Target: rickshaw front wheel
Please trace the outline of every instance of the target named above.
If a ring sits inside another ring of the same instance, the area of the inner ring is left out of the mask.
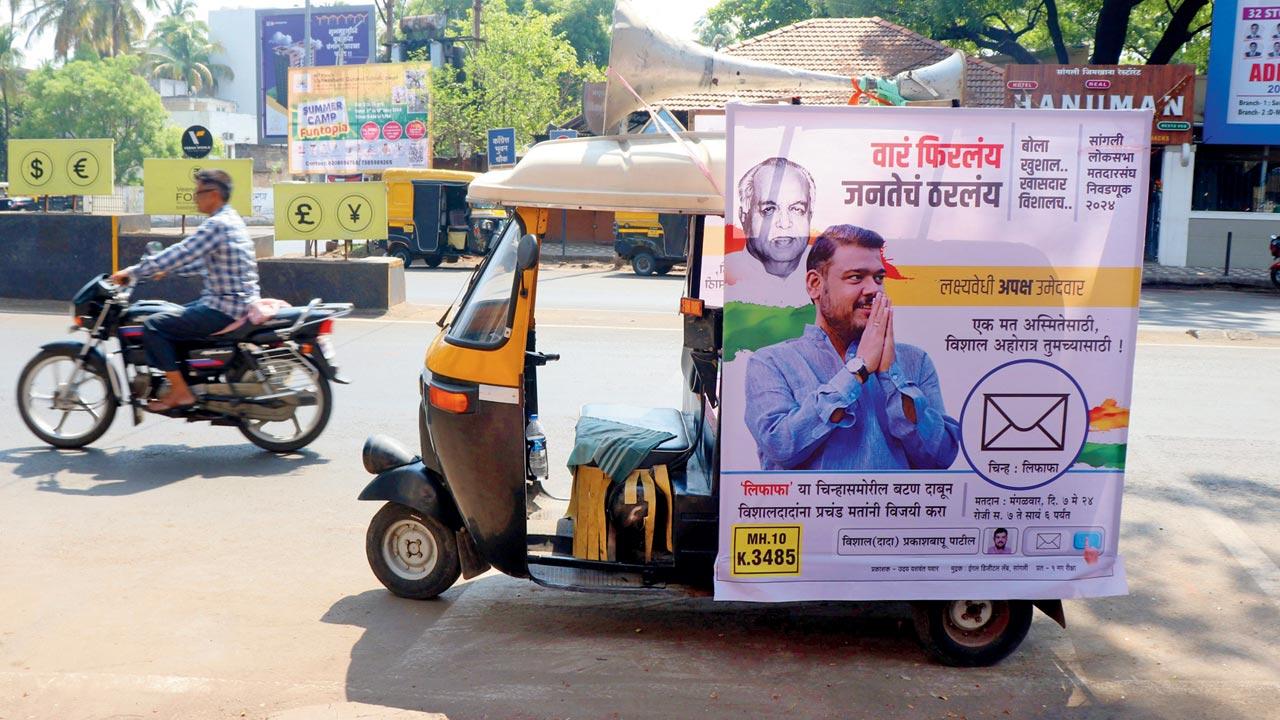
[[[914,624],[917,635],[926,652],[937,661],[949,666],[976,667],[993,665],[1014,652],[1024,639],[1030,627],[1033,609],[1030,601],[1018,600],[955,600],[918,602],[913,605]]]
[[[383,506],[370,522],[366,538],[366,554],[373,572],[383,585],[394,594],[408,599],[428,599],[436,597],[454,584],[460,575],[460,560],[455,534],[437,518],[399,503],[390,502]]]

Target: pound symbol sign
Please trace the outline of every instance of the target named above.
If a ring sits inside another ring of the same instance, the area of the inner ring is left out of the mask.
[[[38,157],[30,162],[30,172],[32,179],[38,180],[44,176],[45,172],[43,168],[43,163]]]
[[[87,160],[86,158],[80,158],[73,164],[73,172],[82,179],[88,179],[89,176],[85,170],[85,167]]]
[[[312,209],[311,205],[307,203],[300,203],[295,210],[295,214],[299,225],[307,225],[305,226],[315,225],[315,222],[309,219]]]
[[[354,223],[358,222],[361,218],[360,212],[363,206],[359,204],[352,204],[348,203],[348,207],[350,220]]]

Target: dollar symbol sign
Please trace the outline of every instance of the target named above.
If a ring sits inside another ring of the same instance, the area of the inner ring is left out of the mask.
[[[31,174],[32,179],[37,180],[41,179],[45,173],[42,162],[38,157],[30,162]]]

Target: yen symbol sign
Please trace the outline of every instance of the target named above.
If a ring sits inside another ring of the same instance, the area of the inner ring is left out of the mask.
[[[323,212],[320,204],[314,197],[307,195],[300,195],[290,202],[286,213],[288,223],[295,231],[305,234],[310,234],[316,232],[323,217]]]
[[[354,193],[344,197],[341,201],[338,208],[338,220],[340,225],[349,232],[355,234],[362,233],[370,226],[374,214],[368,197]]]
[[[33,151],[25,156],[22,160],[20,166],[25,179],[32,186],[39,187],[48,183],[52,176],[53,163],[49,155],[41,151]]]
[[[67,175],[73,184],[84,187],[92,184],[97,180],[99,172],[99,163],[97,158],[89,152],[79,151],[71,154],[67,163]]]

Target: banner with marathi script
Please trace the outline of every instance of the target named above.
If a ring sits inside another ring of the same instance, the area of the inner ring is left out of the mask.
[[[1128,590],[1118,544],[1147,195],[1151,121],[1150,111],[1064,111],[730,105],[728,110],[723,397],[721,421],[720,552],[716,565],[716,599],[749,601],[1066,598],[1122,594]]]

